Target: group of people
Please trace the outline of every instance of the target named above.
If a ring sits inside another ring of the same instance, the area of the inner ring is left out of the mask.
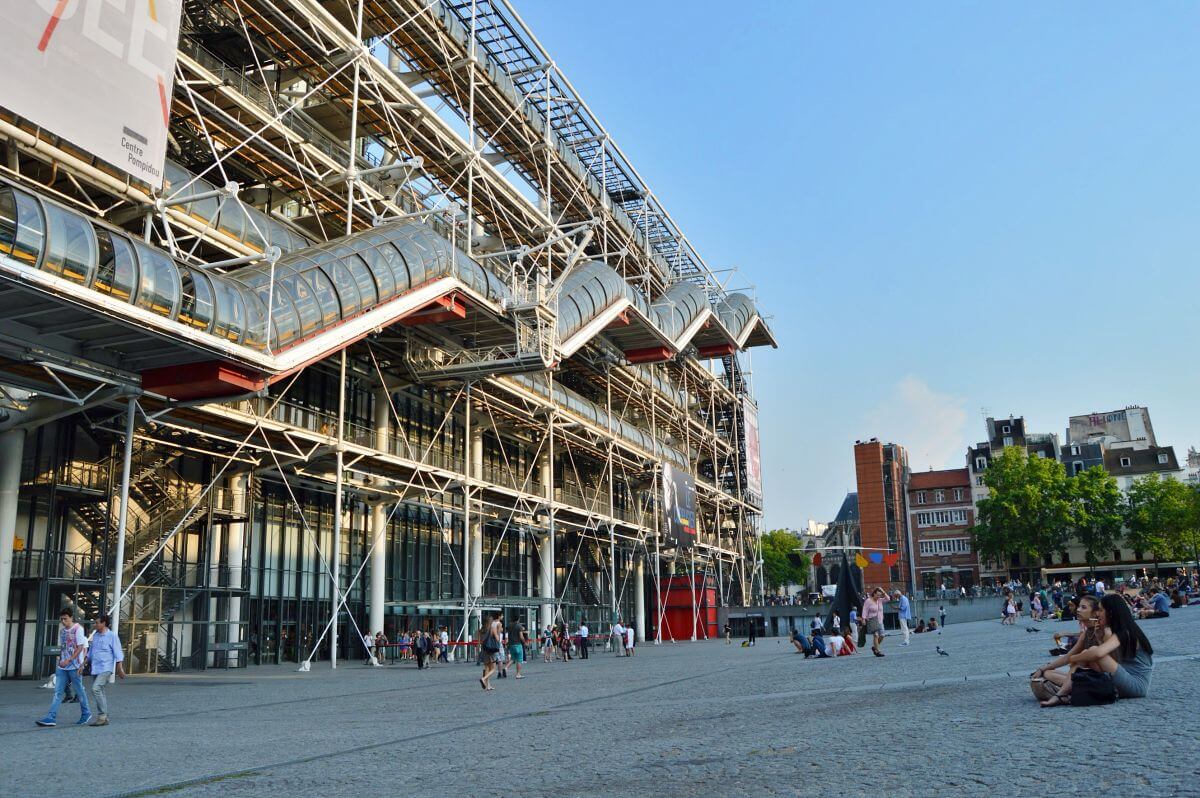
[[[85,635],[82,626],[75,620],[73,610],[65,608],[60,611],[59,650],[54,679],[54,693],[49,710],[36,724],[42,727],[56,727],[58,711],[70,688],[80,707],[80,716],[74,725],[105,726],[109,724],[106,688],[118,678],[125,679],[123,650],[117,633],[110,628],[111,621],[109,615],[101,615],[97,618],[91,635]],[[89,672],[92,677],[91,692],[97,710],[94,714],[83,682],[83,676]]]
[[[522,670],[527,654],[539,642],[544,662],[558,661],[569,662],[573,659],[589,659],[593,636],[586,622],[581,622],[572,633],[568,624],[564,623],[543,627],[536,640],[531,639],[520,621],[505,625],[499,614],[495,614],[481,624],[478,637],[480,661],[484,668],[480,681],[484,690],[492,690],[491,678],[507,678],[508,667],[515,667],[515,678],[523,679]],[[612,627],[610,639],[617,656],[633,657],[635,653],[635,628],[618,620]]]
[[[451,646],[448,627],[443,626],[433,631],[423,630],[406,631],[401,633],[395,643],[390,643],[384,631],[378,631],[374,636],[364,635],[363,643],[368,654],[367,664],[383,665],[387,663],[389,649],[396,649],[396,657],[403,661],[416,661],[418,669],[426,669],[434,662],[448,663]]]
[[[1079,625],[1078,634],[1067,639],[1067,649],[1055,649],[1060,654],[1031,673],[1031,682],[1043,708],[1072,704],[1085,705],[1109,703],[1120,698],[1144,697],[1149,689],[1153,665],[1153,647],[1135,619],[1131,605],[1122,595],[1115,593],[1100,595],[1089,593],[1076,598],[1074,619]]]

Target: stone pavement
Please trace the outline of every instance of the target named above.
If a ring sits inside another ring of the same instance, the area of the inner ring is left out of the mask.
[[[916,635],[905,649],[889,636],[883,660],[864,654],[833,660],[802,660],[783,639],[764,638],[752,649],[712,642],[639,646],[637,658],[620,659],[598,652],[587,662],[530,664],[526,680],[499,680],[493,694],[479,690],[477,668],[456,664],[419,672],[410,664],[370,670],[353,661],[333,672],[318,663],[309,674],[274,667],[132,678],[110,690],[110,727],[37,729],[50,695],[26,680],[0,683],[0,796],[133,794],[254,796],[395,794],[592,796],[597,795],[997,795],[1097,794],[1170,796],[1200,793],[1200,607],[1143,624],[1157,652],[1150,697],[1097,708],[1038,709],[1024,678],[1048,657],[1051,629],[1069,630],[1070,624],[1042,624],[1040,633],[987,621],[949,626],[944,635]],[[59,719],[69,724],[78,717],[77,705],[66,705]]]

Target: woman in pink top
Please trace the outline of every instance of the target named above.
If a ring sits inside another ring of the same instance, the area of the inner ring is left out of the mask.
[[[885,656],[880,649],[883,639],[883,633],[884,603],[886,599],[886,593],[881,588],[876,587],[864,602],[862,610],[862,619],[866,626],[866,633],[873,636],[872,653],[879,658]]]

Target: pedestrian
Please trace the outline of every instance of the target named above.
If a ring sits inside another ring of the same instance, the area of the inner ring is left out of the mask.
[[[448,627],[442,626],[439,635],[440,649],[438,659],[439,662],[449,664],[448,654],[449,648],[449,638]]]
[[[731,637],[732,629],[730,624],[727,621],[724,625],[723,629],[726,645],[731,645]]]
[[[509,659],[514,663],[516,679],[523,679],[522,671],[525,658],[525,649],[528,643],[528,638],[524,627],[519,621],[515,621],[509,630],[508,640],[509,644]]]
[[[833,634],[840,636],[841,634],[841,620],[838,613],[834,611],[831,621]]]
[[[501,652],[503,656],[499,664],[498,678],[508,678],[507,673],[509,658],[509,634],[507,628],[501,623]]]
[[[907,596],[902,591],[895,591],[894,598],[898,603],[898,614],[899,624],[903,637],[902,646],[908,646],[911,631],[909,627],[909,622],[913,617],[912,615],[911,604]]]
[[[946,611],[944,605],[940,605],[938,612],[938,634],[941,634],[946,622]]]
[[[571,658],[572,639],[567,624],[564,622],[561,629],[559,639],[559,644],[563,662],[569,662]]]
[[[104,687],[114,682],[116,678],[124,679],[126,675],[123,666],[124,655],[118,635],[110,629],[110,620],[108,614],[103,614],[97,619],[88,655],[90,670],[93,679],[91,689],[96,703],[97,715],[90,725],[95,726],[105,726],[109,723],[107,698]]]
[[[883,620],[884,616],[883,605],[886,598],[886,594],[881,587],[876,587],[864,602],[861,616],[864,624],[866,633],[873,636],[872,653],[879,658],[885,656],[881,650],[881,645],[883,641]]]
[[[756,639],[756,624],[754,618],[748,618],[748,635],[747,646],[754,646]]]
[[[625,630],[625,643],[626,655],[631,657],[635,655],[635,629],[631,626],[627,626]]]
[[[485,627],[481,627],[481,649],[484,671],[479,681],[483,690],[488,691],[495,690],[490,684],[490,680],[504,656],[500,643],[502,631],[499,615],[494,615],[491,620]]]
[[[549,626],[545,626],[541,634],[541,640],[543,659],[545,663],[551,662],[551,655],[554,649],[554,644],[553,633]]]
[[[63,608],[60,612],[59,651],[55,673],[55,691],[50,708],[44,717],[36,722],[39,727],[56,727],[57,713],[62,702],[67,683],[71,684],[79,700],[81,715],[75,725],[86,725],[91,722],[92,716],[80,674],[84,656],[86,639],[82,627],[75,622],[71,608]]]
[[[585,660],[589,658],[589,630],[585,620],[580,624],[579,631],[579,640],[580,638],[579,652],[580,658]]]
[[[611,642],[616,656],[624,656],[624,640],[625,632],[624,627],[619,618],[611,630]]]
[[[848,621],[850,629],[850,635],[857,641],[859,634],[859,628],[857,608],[853,607],[849,610]]]
[[[418,669],[425,669],[429,667],[428,661],[431,648],[431,639],[428,633],[423,631],[415,632],[413,643],[414,651],[417,661]]]

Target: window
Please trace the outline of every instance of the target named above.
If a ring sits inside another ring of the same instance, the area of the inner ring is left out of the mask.
[[[1043,460],[1046,456],[1046,452],[1041,450],[1040,450],[1036,452],[1036,456],[1039,458],[1043,458]]]
[[[983,487],[984,485],[984,478],[981,476],[977,476],[976,479],[976,486]]]
[[[47,248],[43,269],[77,283],[87,285],[91,280],[97,258],[96,244],[91,225],[83,218],[52,205],[46,205],[46,214],[48,223]]]
[[[918,527],[961,525],[967,524],[967,510],[961,509],[957,510],[927,511],[916,513]]]
[[[1011,426],[1009,425],[1003,425],[1002,428],[1002,433],[1007,434],[1011,432]]]
[[[1120,463],[1121,467],[1129,467],[1131,464],[1131,458],[1127,457],[1120,457]]]
[[[941,503],[945,501],[945,495],[944,490],[936,490],[934,494],[934,498],[936,503]]]
[[[1160,464],[1167,464],[1169,459],[1167,453],[1160,453],[1157,457],[1157,462]]]
[[[985,470],[987,466],[987,461],[985,457],[980,456],[975,458],[975,468],[976,472]]]
[[[963,493],[964,493],[962,488],[955,488],[953,492],[953,497],[954,501],[963,501]]]
[[[926,502],[926,491],[918,491],[916,494],[916,503],[923,506]]]
[[[1144,552],[1139,549],[1134,549],[1133,556],[1134,560],[1139,561],[1143,560],[1143,556]]]
[[[98,290],[125,301],[130,299],[134,290],[135,280],[134,254],[130,243],[122,236],[111,233],[104,229],[96,229],[99,253],[98,268],[93,287]]]
[[[1071,449],[1071,455],[1074,456],[1078,456],[1079,454],[1079,447],[1077,446],[1072,446]]]
[[[1084,470],[1084,463],[1081,461],[1074,461],[1072,464],[1072,475],[1077,475]]]
[[[36,200],[31,196],[22,192],[4,187],[0,187],[0,254],[8,255],[26,265],[32,266],[36,264],[42,252],[44,240],[44,223],[42,211]]]
[[[948,538],[944,539],[922,540],[920,544],[920,555],[924,557],[939,556],[948,556],[958,554],[971,554],[970,538]]]
[[[1069,564],[1070,561],[1068,551],[1060,551],[1060,564]]]
[[[1003,446],[1007,447],[1013,445],[1013,438],[1010,436],[1005,436],[1003,439]]]

